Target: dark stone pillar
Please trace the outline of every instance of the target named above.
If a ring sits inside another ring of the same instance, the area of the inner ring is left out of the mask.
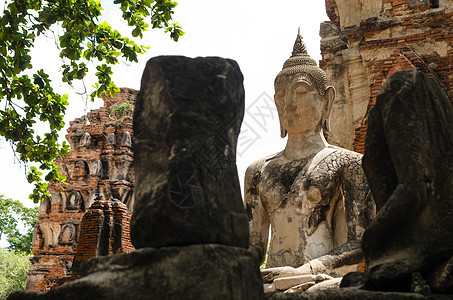
[[[136,187],[134,213],[132,220],[132,242],[136,248],[172,246],[213,243],[248,248],[248,220],[243,207],[235,161],[237,139],[244,112],[244,100],[243,77],[236,62],[216,57],[202,58],[195,58],[163,56],[151,59],[148,63],[143,75],[134,113],[134,162]]]

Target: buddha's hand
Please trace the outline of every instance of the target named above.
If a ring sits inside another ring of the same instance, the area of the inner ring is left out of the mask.
[[[299,275],[311,274],[309,266],[307,271],[306,268],[302,268],[302,267],[295,269],[297,268],[295,268],[287,266],[284,267],[278,267],[261,270],[261,274],[263,278],[263,282],[267,283],[272,281],[277,278],[287,277]]]
[[[313,274],[312,269],[309,263],[307,263],[298,268],[288,267],[290,266],[281,267],[270,268],[262,270],[261,269],[261,274],[263,278],[263,282],[267,283],[272,281],[277,278],[288,277],[293,276],[304,275],[308,275]]]

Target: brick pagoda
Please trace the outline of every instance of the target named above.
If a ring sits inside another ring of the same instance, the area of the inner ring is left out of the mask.
[[[62,184],[55,182],[49,186],[50,197],[40,204],[40,212],[36,226],[33,247],[32,265],[27,280],[27,290],[47,291],[54,286],[66,280],[78,277],[73,267],[88,259],[97,256],[132,251],[133,247],[130,242],[129,225],[133,203],[134,181],[132,142],[132,111],[137,94],[136,90],[123,88],[114,98],[103,96],[104,106],[97,110],[93,110],[86,115],[71,122],[66,138],[72,147],[69,156],[57,160],[58,167],[67,180]]]

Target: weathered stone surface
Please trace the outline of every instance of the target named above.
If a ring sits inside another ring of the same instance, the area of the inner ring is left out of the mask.
[[[414,282],[413,273],[418,272],[426,279],[438,266],[447,262],[453,255],[453,109],[445,93],[436,82],[420,72],[406,70],[391,76],[378,96],[376,105],[370,112],[363,166],[379,212],[364,234],[362,244],[369,270],[369,275],[364,286],[369,289],[408,291]],[[442,275],[445,280],[450,280],[450,285],[437,292],[453,292],[451,267],[450,273]]]
[[[317,282],[311,281],[304,283],[294,286],[290,288],[283,292],[286,293],[296,293],[303,292],[307,290],[317,284],[315,283]]]
[[[436,267],[429,275],[427,279],[433,291],[448,291],[453,285],[453,257]]]
[[[134,214],[132,218],[132,241],[136,248],[209,243],[215,243],[248,248],[248,221],[242,203],[235,161],[237,137],[244,112],[244,101],[243,78],[236,61],[219,58],[156,57],[149,61],[143,75],[141,88],[137,100],[134,119],[134,161],[137,183],[135,198]]]
[[[180,247],[144,248],[131,253],[93,259],[87,271],[89,275],[56,288],[45,294],[31,294],[20,293],[13,295],[8,299],[44,299],[48,300],[75,299],[120,299],[124,300],[155,299],[263,299],[263,293],[256,255],[245,248],[211,244]]]
[[[276,291],[276,288],[273,282],[271,283],[264,283],[263,285],[265,294],[266,293],[272,292]]]
[[[334,289],[338,289],[340,285],[342,278],[340,277],[338,278],[334,278],[320,282],[307,289],[307,292],[311,292],[327,290]]]
[[[311,282],[320,281],[329,279],[333,279],[330,276],[322,274],[317,274],[319,275],[304,275],[294,276],[288,277],[278,278],[273,281],[274,285],[277,290],[285,290],[291,287],[293,287],[304,283]]]
[[[331,22],[323,22],[320,27],[321,45],[321,49],[323,49],[325,60],[330,61],[322,67],[329,77],[329,83],[336,88],[336,98],[332,108],[331,124],[332,130],[328,135],[328,140],[331,144],[353,150],[354,146],[355,130],[359,127],[362,120],[366,113],[370,96],[369,93],[370,71],[365,64],[362,56],[356,44],[348,44],[335,24]],[[327,50],[330,53],[335,53],[334,59],[326,54]],[[352,6],[347,9],[353,10]]]

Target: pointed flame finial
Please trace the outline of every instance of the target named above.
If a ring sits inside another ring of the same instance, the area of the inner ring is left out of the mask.
[[[318,67],[316,61],[310,57],[307,51],[306,46],[300,33],[300,28],[299,26],[297,37],[294,45],[292,54],[290,58],[286,60],[284,64],[282,69],[277,76],[274,82],[274,84],[280,80],[286,85],[285,77],[288,76],[297,75],[304,78],[312,84],[318,91],[322,98],[324,97],[327,86],[327,75],[322,69]]]
[[[308,55],[307,51],[306,46],[300,33],[300,27],[298,27],[298,32],[293,48],[292,57],[297,56],[304,55]]]

